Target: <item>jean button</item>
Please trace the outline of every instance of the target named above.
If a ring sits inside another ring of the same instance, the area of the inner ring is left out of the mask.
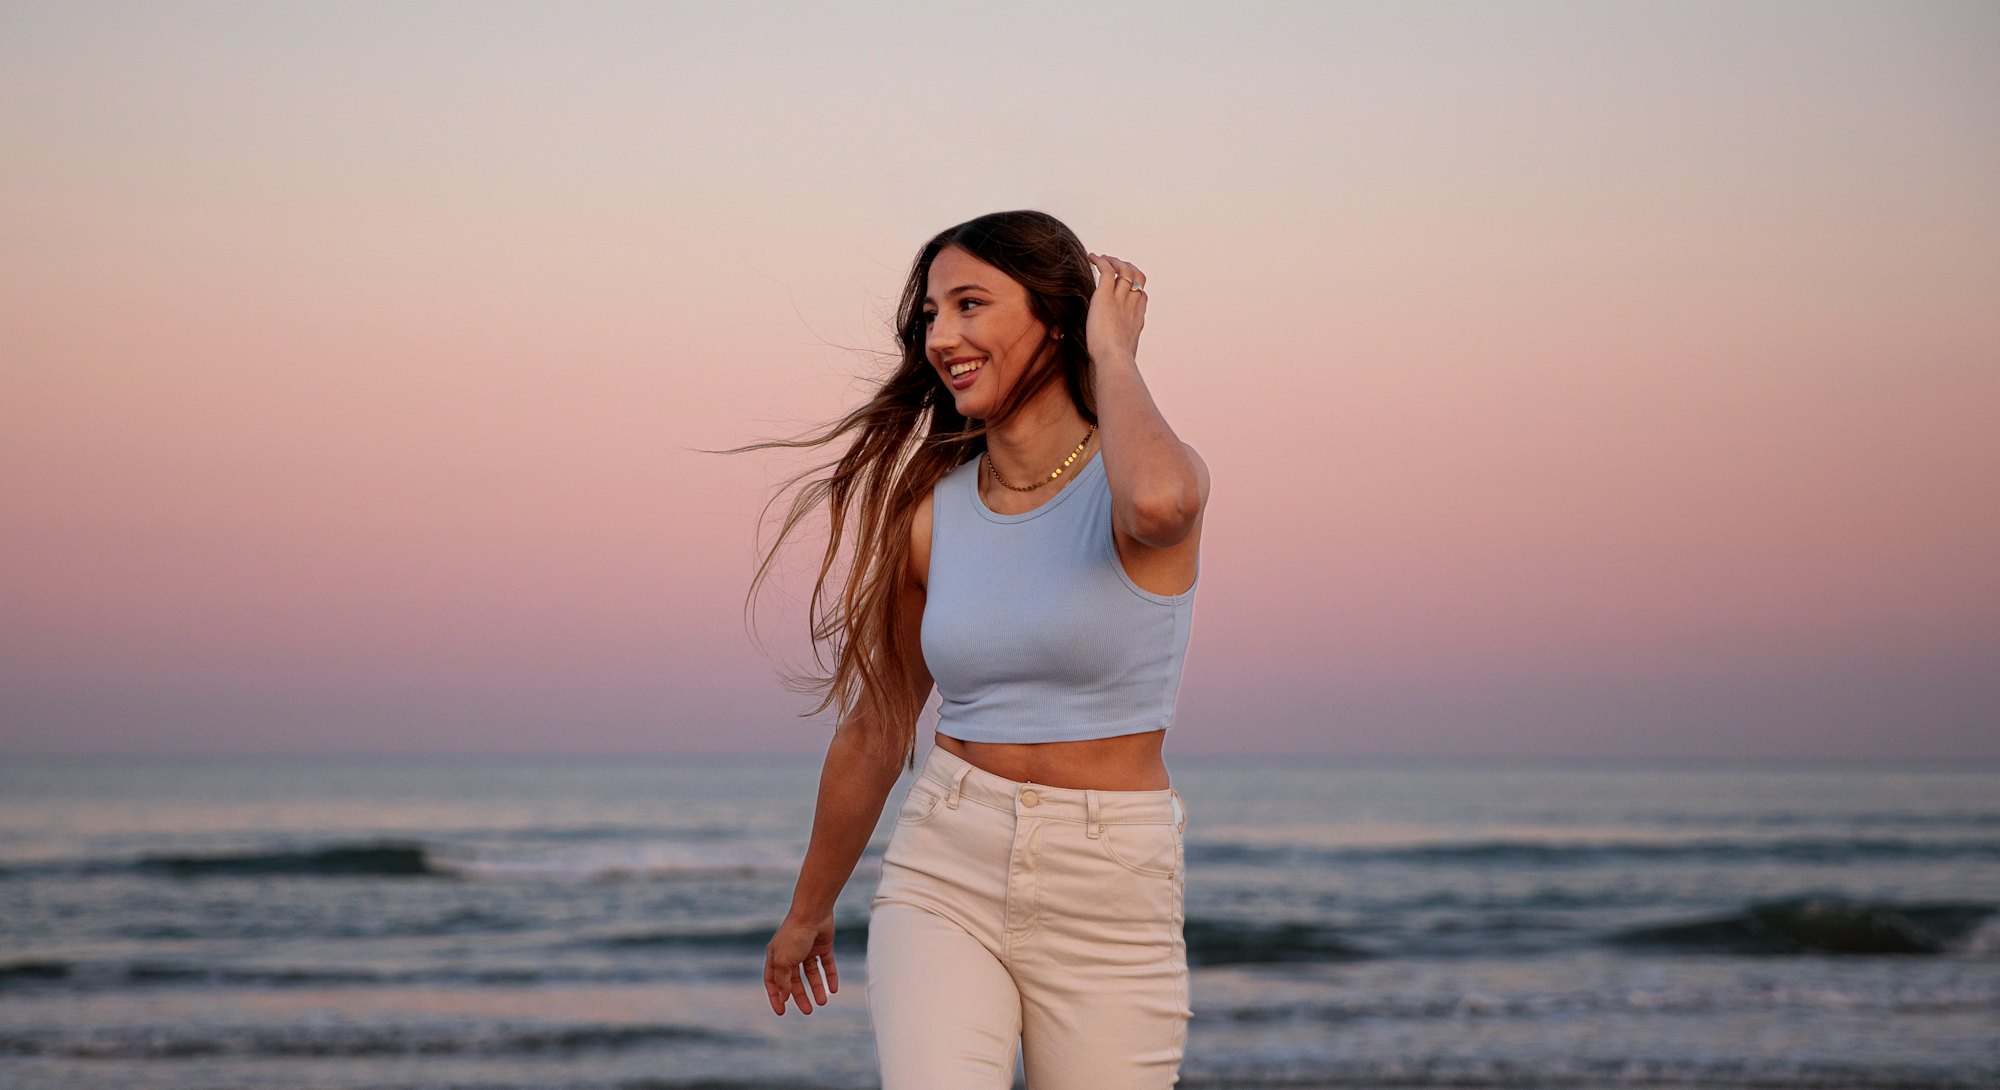
[[[1019,797],[1021,802],[1024,806],[1031,807],[1038,805],[1039,796],[1032,788],[1022,789]]]

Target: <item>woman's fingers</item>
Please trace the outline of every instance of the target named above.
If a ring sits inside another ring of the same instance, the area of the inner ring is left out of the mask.
[[[824,966],[828,988],[834,993],[838,993],[838,973],[834,958],[830,950],[823,954],[821,959]]]
[[[791,978],[791,987],[793,996],[801,1013],[809,1015],[813,1008],[813,1002],[802,979],[802,967],[793,967],[788,974]]]
[[[814,958],[809,958],[803,965],[804,974],[808,983],[812,989],[813,996],[819,1005],[824,1006],[828,1004],[827,993],[827,986],[821,974],[820,961]]]
[[[764,983],[766,987],[768,999],[776,1015],[782,1016],[788,998],[784,990],[779,983],[774,965],[767,960]]]
[[[1091,254],[1089,260],[1099,273],[1097,288],[1099,292],[1109,290],[1114,284],[1116,270],[1109,259],[1103,255]]]
[[[784,1001],[789,1000],[795,1003],[802,1014],[810,1014],[812,1009],[812,1001],[799,977],[800,968],[797,964],[779,969],[779,986],[780,991],[779,1012],[782,1016]]]
[[[1121,277],[1130,286],[1143,286],[1142,272],[1133,264],[1108,255],[1090,254],[1089,259],[1104,273],[1099,282],[1100,288],[1109,285],[1115,286]]]
[[[765,986],[775,1014],[782,1016],[788,1000],[796,1003],[802,1014],[811,1014],[812,1000],[800,978],[802,965],[781,963],[773,958],[768,958],[765,970]],[[826,1000],[822,990],[820,1004],[825,1006]]]

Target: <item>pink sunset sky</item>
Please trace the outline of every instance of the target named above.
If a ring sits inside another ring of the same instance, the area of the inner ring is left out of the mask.
[[[1171,752],[1571,756],[2000,757],[2000,6],[1984,3],[788,5],[9,4],[0,13],[0,560],[0,752],[814,752],[831,726],[779,682],[778,667],[810,662],[803,617],[814,546],[792,550],[751,640],[742,612],[763,501],[800,455],[700,452],[799,432],[857,403],[916,248],[940,228],[997,208],[1039,207],[1147,273],[1153,295],[1139,359],[1158,405],[1213,470],[1200,593]]]

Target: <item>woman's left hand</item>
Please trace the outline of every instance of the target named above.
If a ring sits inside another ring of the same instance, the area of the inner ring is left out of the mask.
[[[1146,282],[1145,274],[1132,264],[1108,255],[1088,254],[1088,258],[1098,271],[1098,281],[1088,306],[1086,326],[1087,349],[1093,361],[1123,360],[1136,363],[1136,345],[1145,320],[1147,292],[1143,290]]]

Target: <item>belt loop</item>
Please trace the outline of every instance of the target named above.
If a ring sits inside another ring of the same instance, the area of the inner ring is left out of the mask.
[[[946,794],[946,805],[952,809],[957,809],[962,795],[962,784],[970,770],[970,766],[959,769],[955,774],[951,785]]]
[[[1088,838],[1094,839],[1098,838],[1102,830],[1102,826],[1100,822],[1099,797],[1098,792],[1094,789],[1086,789],[1086,834]]]
[[[1184,831],[1187,816],[1184,801],[1176,789],[1170,789],[1170,793],[1175,803],[1177,819],[1176,824],[1176,832]]]

